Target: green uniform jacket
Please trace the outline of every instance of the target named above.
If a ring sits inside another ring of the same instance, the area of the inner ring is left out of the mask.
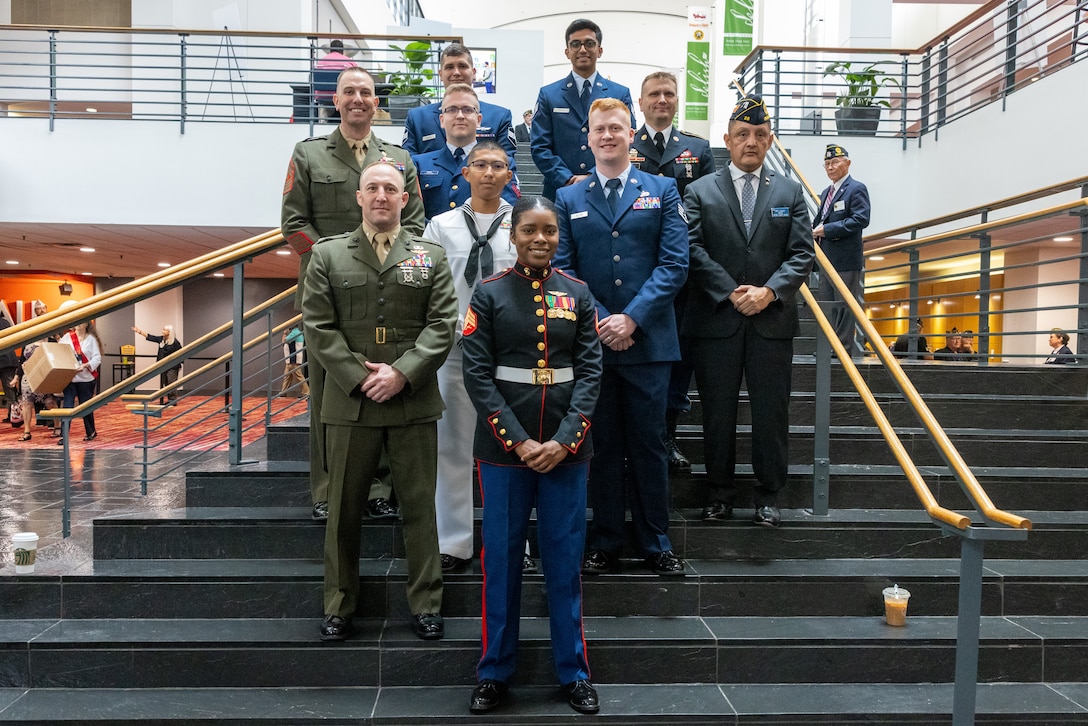
[[[444,407],[439,391],[436,373],[453,345],[458,306],[449,265],[441,247],[402,230],[382,265],[360,226],[354,233],[328,238],[314,248],[306,279],[302,308],[308,350],[327,371],[320,416],[323,423],[375,427],[394,426],[438,420]],[[389,401],[377,404],[365,397],[359,387],[368,374],[365,361],[388,363],[408,378],[405,388]]]
[[[422,234],[425,225],[424,208],[420,194],[416,169],[409,153],[398,146],[374,136],[374,142],[369,146],[362,168],[358,163],[353,152],[338,127],[326,136],[313,137],[299,142],[295,145],[284,186],[281,213],[281,229],[283,236],[301,258],[295,307],[300,309],[311,248],[322,238],[351,232],[360,225],[361,211],[356,196],[363,168],[379,161],[384,157],[392,160],[405,174],[405,190],[409,192],[409,200],[401,215],[401,225],[413,234]]]

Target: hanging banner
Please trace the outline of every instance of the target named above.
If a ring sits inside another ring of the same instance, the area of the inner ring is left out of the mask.
[[[711,8],[700,6],[689,6],[688,11],[690,35],[687,47],[685,82],[685,97],[684,118],[689,121],[705,121],[709,119],[710,53],[709,31],[710,27]]]
[[[723,27],[723,55],[730,56],[745,56],[753,49],[753,22],[755,11],[755,0],[725,0]]]

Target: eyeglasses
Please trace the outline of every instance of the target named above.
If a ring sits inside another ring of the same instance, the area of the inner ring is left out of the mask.
[[[496,173],[500,173],[510,168],[506,162],[498,161],[489,162],[480,160],[474,160],[467,165],[482,172],[487,170],[489,168]]]
[[[450,106],[442,109],[442,113],[453,116],[459,113],[468,116],[478,114],[478,109],[470,106]]]
[[[568,46],[571,49],[577,51],[584,47],[586,50],[591,51],[597,48],[598,44],[596,40],[590,39],[585,41],[579,40],[573,40],[569,41]]]

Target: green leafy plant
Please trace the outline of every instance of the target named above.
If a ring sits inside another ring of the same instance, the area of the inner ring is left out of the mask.
[[[846,82],[846,91],[837,95],[836,104],[841,107],[868,107],[879,106],[890,107],[888,100],[877,99],[877,94],[881,88],[889,86],[900,86],[899,80],[880,71],[878,67],[887,64],[896,65],[889,61],[876,62],[862,67],[848,61],[838,61],[825,66],[823,77],[840,76]]]
[[[390,95],[429,97],[436,95],[433,86],[434,70],[428,66],[432,56],[430,42],[414,41],[403,47],[393,44],[389,46],[400,53],[400,67],[404,70],[388,74],[387,81],[393,85]]]

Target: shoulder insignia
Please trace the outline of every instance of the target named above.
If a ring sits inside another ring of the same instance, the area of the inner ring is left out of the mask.
[[[685,224],[689,223],[688,216],[682,202],[677,202],[677,209],[680,217],[684,220]]]
[[[679,133],[683,134],[683,135],[703,140],[707,140],[705,138],[696,134],[680,129],[678,129]]]
[[[328,135],[324,135],[322,136],[315,136],[304,139],[303,142],[318,141],[328,141]]]
[[[462,335],[465,337],[469,336],[477,330],[477,317],[470,305],[466,312],[462,331]]]
[[[288,194],[293,188],[296,167],[293,157],[290,162],[283,188],[283,195]]]

